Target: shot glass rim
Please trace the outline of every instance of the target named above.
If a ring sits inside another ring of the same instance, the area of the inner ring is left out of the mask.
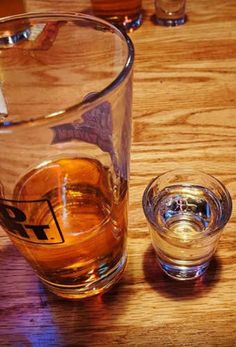
[[[170,236],[166,233],[169,229],[163,226],[161,226],[152,222],[149,217],[146,210],[145,203],[148,199],[147,200],[148,193],[153,183],[165,175],[177,172],[182,173],[191,173],[195,175],[195,176],[199,175],[203,175],[208,178],[209,178],[220,186],[226,197],[228,205],[228,210],[227,208],[228,213],[226,218],[216,227],[212,229],[206,228],[204,233],[199,234],[199,235],[194,237],[194,240],[199,240],[204,239],[213,235],[221,231],[228,222],[231,216],[232,210],[232,199],[230,194],[228,190],[222,182],[214,176],[207,173],[201,170],[196,170],[185,168],[180,169],[176,168],[177,169],[168,170],[152,178],[145,188],[143,193],[142,200],[142,205],[145,217],[147,221],[152,227],[156,231],[161,233],[165,238],[174,240],[179,240],[179,238],[175,236]]]
[[[112,82],[96,93],[70,106],[66,108],[62,111],[55,112],[55,116],[63,116],[68,112],[75,108],[81,108],[87,105],[92,104],[98,100],[102,99],[121,84],[129,74],[132,70],[134,62],[135,52],[134,46],[132,40],[126,33],[110,23],[100,18],[94,16],[79,12],[50,11],[46,12],[36,11],[38,12],[29,12],[0,18],[0,29],[2,24],[15,20],[32,19],[45,19],[50,17],[54,19],[59,18],[69,21],[70,20],[87,20],[88,22],[100,24],[110,29],[110,32],[116,34],[126,42],[127,48],[127,58],[121,70],[117,75],[112,81]],[[35,121],[45,119],[49,116],[47,115],[40,117],[35,119]],[[14,123],[10,124],[7,121],[7,127],[17,125]],[[25,121],[20,122],[16,124],[20,125],[25,123]],[[5,125],[0,123],[0,127]]]

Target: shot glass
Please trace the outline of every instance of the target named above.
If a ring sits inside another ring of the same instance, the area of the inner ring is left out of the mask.
[[[186,21],[186,17],[185,10],[186,0],[155,0],[155,23],[164,26],[176,26],[184,24]]]
[[[153,179],[146,188],[143,195],[143,209],[149,225],[153,246],[157,254],[158,261],[162,270],[171,277],[178,280],[189,280],[194,279],[202,275],[206,270],[215,251],[223,229],[231,216],[232,204],[231,198],[229,193],[222,183],[215,178],[205,173],[199,171],[183,170],[173,170],[165,173]]]

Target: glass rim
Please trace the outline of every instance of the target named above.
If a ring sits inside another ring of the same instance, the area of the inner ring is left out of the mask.
[[[180,169],[176,168],[178,169],[169,170],[162,173],[152,178],[147,185],[144,190],[142,198],[142,205],[145,217],[148,222],[153,228],[158,233],[157,229],[159,229],[162,236],[167,239],[178,240],[181,239],[175,236],[170,236],[165,233],[169,230],[167,227],[158,224],[153,223],[149,217],[147,211],[146,204],[149,200],[148,198],[148,194],[154,182],[166,175],[171,174],[176,172],[184,174],[190,173],[196,176],[203,175],[211,180],[211,182],[215,182],[222,190],[225,196],[228,206],[227,213],[227,217],[213,229],[206,228],[204,233],[197,236],[192,240],[197,240],[204,239],[207,237],[214,235],[221,231],[228,222],[231,216],[232,212],[232,199],[230,194],[228,190],[223,183],[214,176],[205,172],[201,170],[195,170],[187,168]],[[186,186],[189,186],[191,184],[186,182]],[[175,186],[176,183],[169,184]]]
[[[62,116],[75,108],[82,108],[95,102],[101,99],[115,89],[122,83],[132,70],[134,62],[135,49],[131,39],[126,33],[120,30],[116,27],[110,23],[100,18],[94,16],[79,12],[68,12],[52,11],[48,12],[31,12],[9,16],[4,17],[0,18],[0,29],[2,24],[14,21],[28,19],[37,19],[50,18],[54,19],[58,18],[62,18],[65,20],[84,20],[93,23],[101,24],[106,27],[107,27],[110,32],[114,33],[126,42],[127,48],[127,58],[121,70],[111,83],[107,85],[101,90],[95,94],[83,99],[83,100],[68,107],[63,110],[59,110],[55,112],[55,116]],[[23,121],[25,120],[15,123],[7,124],[7,127],[24,124],[31,121]],[[49,115],[45,115],[34,119],[34,121],[37,121],[49,118]],[[4,122],[2,124],[0,121],[0,127],[5,127]]]

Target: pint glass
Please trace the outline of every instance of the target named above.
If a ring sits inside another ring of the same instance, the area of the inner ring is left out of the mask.
[[[87,15],[51,14],[42,14],[38,13],[9,17],[0,21],[1,84],[0,95],[0,224],[49,290],[62,297],[77,299],[104,292],[108,289],[120,278],[126,263],[127,214],[131,123],[132,71],[134,52],[131,40],[113,26],[101,20]],[[14,32],[15,24],[26,24],[27,28],[21,32]],[[6,24],[8,29],[6,37]]]

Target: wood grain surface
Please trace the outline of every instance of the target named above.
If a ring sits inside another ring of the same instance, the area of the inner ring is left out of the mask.
[[[133,133],[131,165],[129,223],[129,236],[128,240],[129,258],[128,266],[120,283],[106,295],[78,302],[64,301],[46,291],[24,259],[19,254],[2,231],[0,235],[0,272],[1,288],[0,311],[0,346],[154,346],[197,347],[214,346],[231,347],[236,346],[236,212],[234,207],[231,219],[224,231],[217,252],[206,275],[194,282],[180,283],[169,279],[161,273],[157,266],[141,204],[143,190],[152,177],[175,167],[187,167],[202,169],[223,181],[231,193],[234,203],[236,199],[236,19],[235,0],[218,0],[212,1],[198,0],[187,1],[188,22],[181,27],[165,28],[153,25],[151,18],[154,12],[153,1],[143,0],[143,7],[145,11],[143,26],[130,35],[135,45],[136,57],[134,77]],[[89,1],[27,0],[26,7],[28,11],[51,10],[78,11],[89,8]]]

